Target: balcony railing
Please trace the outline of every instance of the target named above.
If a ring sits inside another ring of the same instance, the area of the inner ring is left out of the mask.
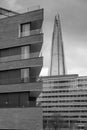
[[[37,57],[39,57],[39,52],[34,52],[36,53],[31,53],[27,55],[23,54],[19,55],[8,56],[4,57],[0,57],[0,62],[5,62],[18,60],[25,59],[29,59]]]

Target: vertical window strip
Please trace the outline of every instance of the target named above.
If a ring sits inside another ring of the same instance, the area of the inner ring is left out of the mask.
[[[24,68],[26,69],[21,69],[21,80],[24,82],[29,82],[29,68]]]
[[[22,47],[21,48],[21,57],[22,59],[26,59],[30,58],[30,46],[24,46]]]

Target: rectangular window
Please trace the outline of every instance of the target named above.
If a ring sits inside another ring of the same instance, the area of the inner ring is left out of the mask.
[[[22,59],[26,59],[30,57],[30,46],[24,46],[22,47],[21,48],[21,53]]]
[[[29,92],[23,92],[19,93],[20,100],[19,98],[20,102],[20,106],[25,107],[25,106],[29,106]]]
[[[15,70],[1,71],[0,74],[0,84],[4,85],[7,84],[11,84],[20,83],[21,81],[21,73],[20,69],[15,69]]]
[[[1,49],[0,52],[0,62],[4,62],[8,61],[19,60],[21,55],[21,47],[12,47],[14,48]]]
[[[30,34],[30,23],[24,23],[26,24],[21,24],[20,27],[20,35],[21,37],[25,36],[29,36]]]
[[[0,107],[4,107],[8,106],[8,95],[6,94],[2,94],[4,95],[0,94]]]
[[[37,20],[36,20],[37,21],[26,22],[28,23],[23,23],[19,25],[19,37],[22,37],[32,35],[41,33],[41,24],[37,24],[41,22]]]
[[[29,106],[29,92],[14,92],[10,93],[0,93],[0,108],[4,108],[17,107],[22,107]]]
[[[20,94],[19,96],[20,93],[7,93],[8,95],[8,107],[18,107],[20,103],[20,96],[19,98]]]
[[[22,82],[29,82],[29,68],[24,68],[26,69],[21,69],[21,78]]]

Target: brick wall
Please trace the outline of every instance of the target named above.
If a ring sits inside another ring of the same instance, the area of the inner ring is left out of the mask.
[[[42,112],[41,108],[10,108],[8,109],[0,109],[0,129],[23,129],[34,130],[38,130],[42,129]]]
[[[34,11],[26,13],[19,15],[14,16],[2,19],[0,19],[0,49],[8,47],[19,46],[17,45],[23,44],[24,46],[24,43],[30,44],[29,43],[32,44],[29,42],[37,42],[41,40],[43,38],[41,37],[37,37],[40,35],[36,36],[33,36],[32,38],[32,36],[24,38],[19,38],[19,27],[21,23],[25,23],[30,22],[36,20],[40,20],[40,24],[41,24],[41,20],[43,20],[43,11],[42,9],[40,10]],[[28,43],[26,42],[28,41]]]

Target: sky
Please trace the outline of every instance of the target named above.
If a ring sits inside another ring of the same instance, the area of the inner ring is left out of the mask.
[[[0,0],[0,6],[9,9],[20,12],[26,11],[32,8],[35,8],[40,5],[40,8],[44,8],[44,19],[43,26],[44,40],[42,50],[42,54],[44,58],[44,60],[43,69],[41,74],[43,75],[47,75],[48,73],[50,62],[51,49],[52,39],[53,28],[54,22],[54,18],[57,13],[61,14],[60,15],[61,26],[62,32],[62,36],[64,45],[65,59],[67,74],[78,74],[81,76],[87,76],[87,0]]]

